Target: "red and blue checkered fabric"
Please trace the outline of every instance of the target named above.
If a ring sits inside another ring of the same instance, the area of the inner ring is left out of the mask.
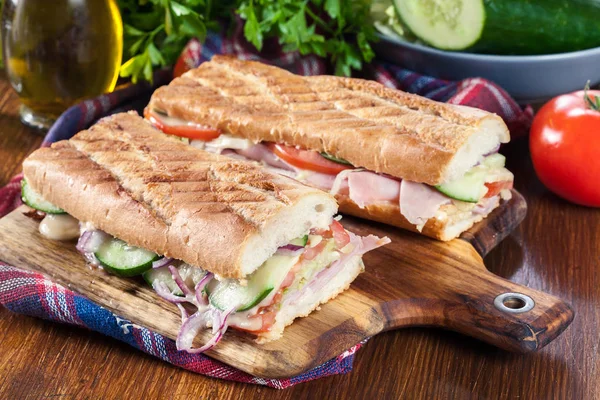
[[[120,340],[151,355],[178,366],[211,377],[264,385],[276,388],[286,388],[295,384],[331,375],[346,373],[351,370],[355,352],[363,345],[358,344],[341,355],[301,375],[286,379],[265,379],[252,376],[201,354],[193,354],[177,351],[174,341],[140,326],[134,325],[83,297],[37,273],[25,271],[0,263],[0,304],[14,312],[88,328]],[[476,107],[497,113],[505,120],[513,137],[526,133],[533,115],[531,108],[521,109],[508,94],[495,84],[479,78],[468,79],[458,82],[445,81],[417,74],[386,63],[375,62],[366,67],[361,77],[374,79],[388,86],[415,93],[440,101]],[[230,39],[217,34],[209,34],[204,45],[193,39],[183,52],[175,71],[192,68],[209,59],[215,54],[233,54],[240,58],[258,60],[280,66],[298,74],[311,75],[327,73],[327,64],[321,59],[314,56],[303,57],[295,53],[284,53],[276,46],[267,44],[262,53],[256,54],[238,30]],[[99,118],[115,113],[130,110],[142,111],[155,87],[168,83],[172,75],[170,71],[159,71],[154,78],[154,86],[144,83],[135,85],[86,101],[67,110],[54,125],[44,140],[43,146],[69,138],[79,131],[88,127]],[[6,186],[0,190],[0,218],[20,205],[20,186],[21,176],[17,176]]]

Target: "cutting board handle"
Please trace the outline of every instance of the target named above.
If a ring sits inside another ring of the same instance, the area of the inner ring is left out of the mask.
[[[568,304],[556,297],[509,281],[493,274],[486,269],[482,259],[472,246],[465,241],[455,241],[453,256],[442,259],[443,265],[436,265],[436,274],[443,274],[444,278],[437,280],[437,287],[430,290],[430,296],[415,299],[391,301],[383,304],[382,311],[387,321],[386,330],[410,326],[436,326],[460,332],[507,350],[519,352],[528,352],[538,350],[550,342],[568,327],[574,316],[574,312]]]

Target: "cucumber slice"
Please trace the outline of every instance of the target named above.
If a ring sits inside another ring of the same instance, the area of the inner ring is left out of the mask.
[[[283,281],[292,267],[298,262],[299,256],[285,256],[276,254],[270,258],[255,272],[248,278],[246,286],[242,286],[238,280],[229,279],[219,282],[215,287],[210,287],[209,301],[215,307],[221,310],[226,310],[232,307],[237,307],[235,311],[246,311],[260,304],[265,298],[271,294],[273,290],[280,287]]]
[[[127,245],[124,241],[114,238],[104,242],[94,254],[106,270],[119,276],[128,277],[139,275],[148,270],[151,269],[153,261],[157,260],[159,256],[151,251]]]
[[[325,158],[331,161],[341,164],[348,165],[352,165],[351,163],[344,159],[335,157],[327,153],[323,152],[319,153]]]
[[[183,293],[174,280],[170,272],[167,267],[164,267],[156,269],[150,269],[146,271],[142,274],[143,279],[153,288],[155,282],[162,282],[168,287],[172,294],[179,296],[183,296]]]
[[[466,202],[477,203],[484,196],[487,191],[485,184],[485,180],[487,171],[481,168],[475,168],[466,173],[463,177],[451,182],[435,186],[436,189],[447,196],[454,199]]]
[[[483,163],[485,166],[491,169],[494,168],[494,169],[499,168],[503,168],[505,165],[506,160],[504,156],[498,153],[496,153],[488,156],[484,158]]]
[[[64,214],[65,211],[49,202],[43,199],[41,195],[35,191],[27,182],[26,179],[22,179],[21,183],[22,195],[22,199],[24,203],[30,207],[43,212],[50,214]]]
[[[143,279],[152,287],[156,281],[163,282],[168,287],[172,294],[179,296],[183,296],[183,293],[173,278],[168,266],[165,266],[160,268],[147,270],[142,275]],[[206,275],[206,271],[198,267],[196,267],[183,263],[177,268],[181,277],[188,287],[194,288],[202,278]]]
[[[196,286],[200,281],[207,273],[206,271],[199,267],[194,266],[184,263],[178,267],[179,274],[187,285],[192,288]]]
[[[483,0],[393,0],[398,14],[404,23],[418,38],[431,45],[440,49],[453,50],[461,50],[473,45],[481,37],[485,23],[486,15]]]
[[[308,235],[306,235],[304,236],[290,241],[290,244],[298,246],[306,246],[306,245],[308,241]]]

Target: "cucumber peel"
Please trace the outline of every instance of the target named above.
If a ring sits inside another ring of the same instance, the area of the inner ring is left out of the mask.
[[[308,235],[303,235],[305,236],[290,241],[290,244],[300,246],[306,246],[306,245],[308,241]]]
[[[257,270],[247,278],[246,285],[242,285],[238,280],[228,279],[221,281],[214,287],[210,287],[209,292],[209,300],[212,305],[218,309],[223,311],[235,307],[236,311],[245,311],[255,307],[271,294],[275,288],[279,288],[290,270],[298,261],[299,256],[287,256],[275,254],[270,258]]]
[[[51,203],[47,201],[29,185],[26,179],[22,179],[21,183],[21,187],[22,199],[24,203],[30,207],[48,214],[65,214],[65,211]]]
[[[157,260],[160,256],[150,251],[128,245],[120,239],[113,238],[103,243],[95,253],[95,256],[106,270],[116,275],[124,277],[130,277],[142,274],[152,268],[152,263]]]
[[[449,197],[457,200],[472,203],[478,203],[480,199],[484,196],[487,191],[485,184],[486,171],[481,169],[469,171],[462,177],[454,181],[435,186],[437,190]]]

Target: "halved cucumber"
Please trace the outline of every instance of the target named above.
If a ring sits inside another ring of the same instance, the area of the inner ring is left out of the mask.
[[[152,288],[156,282],[162,282],[165,284],[172,294],[179,296],[183,296],[183,293],[173,278],[170,271],[167,267],[163,267],[156,269],[150,269],[142,273],[143,278]]]
[[[436,189],[447,196],[454,199],[466,202],[477,203],[484,196],[487,191],[485,184],[485,179],[487,171],[484,169],[477,168],[469,171],[463,177],[451,182],[435,186]]]
[[[498,153],[494,153],[484,158],[481,164],[472,168],[463,177],[451,182],[435,186],[436,189],[451,198],[466,202],[477,203],[486,193],[488,189],[485,185],[486,182],[490,182],[490,178],[494,177],[499,173],[504,175],[504,171],[508,174],[507,178],[511,178],[510,172],[503,168],[506,160],[504,156]]]
[[[483,0],[394,0],[394,5],[401,20],[418,38],[431,45],[440,49],[453,50],[462,50],[474,44],[481,37],[485,23],[486,15]]]
[[[130,246],[121,240],[113,238],[104,242],[95,253],[95,255],[105,269],[119,276],[128,277],[139,275],[152,268],[152,263],[160,257],[156,254],[150,251],[136,247]]]
[[[65,211],[42,198],[42,196],[38,193],[27,183],[26,179],[22,179],[21,183],[22,195],[22,199],[24,203],[30,207],[43,212],[50,214],[64,214]]]
[[[229,279],[221,281],[214,287],[210,287],[210,291],[209,300],[212,305],[221,310],[226,310],[236,306],[236,311],[245,311],[254,307],[264,300],[275,288],[279,288],[290,270],[298,261],[299,256],[285,256],[276,254],[270,258],[255,272],[248,278],[247,285],[242,286],[238,280]]]

